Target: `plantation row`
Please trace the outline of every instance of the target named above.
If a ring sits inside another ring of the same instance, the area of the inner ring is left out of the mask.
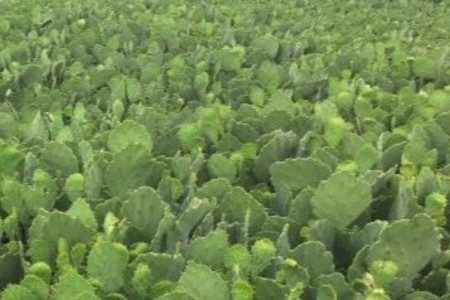
[[[448,199],[450,192],[450,1],[403,0],[323,1],[293,0],[140,0],[120,1],[0,0],[0,298],[4,300],[136,299],[179,300],[450,300],[450,232]]]

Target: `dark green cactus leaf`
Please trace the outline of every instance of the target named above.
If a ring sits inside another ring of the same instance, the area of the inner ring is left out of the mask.
[[[108,164],[105,175],[106,185],[113,196],[124,196],[128,191],[139,187],[145,185],[151,173],[152,159],[148,151],[144,146],[137,144],[132,144],[115,155],[113,160]]]
[[[327,219],[338,228],[344,228],[350,224],[369,207],[372,199],[371,187],[365,182],[355,178],[349,172],[345,171],[332,174],[326,181],[324,181],[320,184],[311,200],[311,205],[314,213],[317,217]]]
[[[222,230],[210,232],[207,236],[194,239],[188,246],[186,250],[186,258],[191,259],[199,263],[204,264],[210,267],[215,270],[219,270],[223,267],[224,261],[224,256],[223,254],[229,246],[228,241],[228,236],[226,232]]]
[[[2,291],[1,295],[1,299],[8,300],[18,300],[22,299],[39,300],[39,299],[33,292],[33,291],[24,286],[20,285],[12,284],[14,285],[8,285],[4,291]]]
[[[281,161],[291,156],[295,153],[295,149],[298,144],[298,138],[296,134],[292,132],[285,133],[280,131],[276,131],[271,139],[262,147],[258,156],[254,163],[254,173],[256,177],[260,180],[264,181],[268,181],[270,176],[270,172],[269,171],[272,164],[277,161]]]
[[[272,279],[261,277],[257,277],[255,280],[255,293],[256,299],[264,300],[279,299],[286,299],[286,294],[287,296],[290,287],[282,285]]]
[[[33,181],[32,186],[28,186],[26,190],[25,199],[25,205],[27,209],[29,214],[34,216],[38,211],[41,208],[48,210],[52,210],[56,201],[58,190],[57,186],[54,179],[50,175],[50,174],[41,169],[37,169],[33,175]]]
[[[139,264],[145,264],[150,268],[151,272],[151,283],[154,284],[165,281],[174,282],[178,281],[185,267],[186,262],[183,256],[179,255],[172,255],[164,253],[155,253],[151,252],[149,253],[141,254],[131,263],[129,268],[128,268],[127,272],[134,272]],[[127,276],[126,279],[127,280],[131,279],[131,276]]]
[[[183,195],[184,191],[184,188],[182,183],[179,179],[168,176],[166,176],[159,182],[158,187],[158,191],[162,198],[167,200],[166,201],[170,203],[174,203],[178,201]]]
[[[239,275],[241,278],[245,278],[250,275],[251,269],[251,265],[252,259],[251,255],[247,249],[247,248],[240,244],[237,244],[230,247],[225,251],[224,256],[224,263],[226,268],[231,272],[235,272],[236,268],[238,269]]]
[[[180,287],[186,290],[188,294],[199,300],[208,300],[212,299],[223,300],[230,300],[230,292],[226,281],[218,274],[206,266],[190,261],[180,278],[179,283]]]
[[[95,230],[86,226],[81,220],[73,218],[70,216],[64,213],[56,211],[50,213],[40,210],[38,215],[34,220],[29,230],[31,240],[40,239],[51,243],[55,248],[59,239],[62,238],[67,242],[69,247],[77,243],[89,243],[95,234]]]
[[[435,175],[431,169],[431,168],[427,167],[423,167],[417,176],[415,183],[415,191],[418,199],[418,203],[420,204],[424,204],[425,198],[430,194],[437,191],[438,183]]]
[[[10,214],[15,213],[18,219],[22,222],[28,222],[29,216],[25,203],[26,187],[17,181],[12,179],[4,179],[1,183],[1,191],[3,195],[0,199],[0,203],[3,210]]]
[[[255,234],[263,224],[267,216],[264,207],[259,203],[249,194],[245,190],[240,187],[236,187],[229,192],[218,206],[215,213],[218,218],[225,214],[225,219],[229,222],[239,222],[243,225],[246,221],[246,215],[249,214],[248,228],[250,236],[251,235]],[[235,207],[240,207],[240,209],[236,211]]]
[[[157,192],[153,189],[149,187],[140,187],[129,194],[128,199],[123,205],[120,215],[128,221],[133,226],[140,230],[149,241],[151,240],[157,231],[159,222],[163,218],[166,206]]]
[[[12,249],[6,253],[0,254],[0,270],[3,270],[0,273],[0,290],[2,290],[9,284],[18,283],[24,275],[24,271],[22,267],[21,260],[19,253],[15,251],[11,251]],[[17,245],[10,244],[11,248],[17,248]],[[11,243],[15,244],[14,242]],[[2,297],[3,300],[3,294]]]
[[[87,270],[89,277],[97,279],[101,285],[101,289],[107,292],[114,292],[119,290],[123,286],[125,278],[124,277],[126,267],[128,263],[129,254],[125,246],[117,243],[113,243],[99,240],[95,244],[89,254],[87,261]]]
[[[32,291],[34,295],[36,295],[38,299],[47,299],[49,298],[50,290],[49,285],[39,277],[35,275],[27,274],[21,282],[21,286],[27,287],[28,289]]]
[[[133,144],[138,144],[143,146],[150,154],[153,147],[153,143],[151,137],[149,133],[144,126],[140,124],[135,121],[126,119],[124,122],[112,129],[113,130],[109,133],[107,143],[110,150],[114,153],[119,153],[130,145]]]
[[[309,241],[301,244],[294,249],[289,252],[288,257],[293,259],[300,265],[306,268],[309,274],[313,280],[322,275],[330,274],[334,271],[333,256],[331,252],[326,251],[324,246],[322,243],[315,241]]]
[[[352,242],[354,250],[358,251],[365,246],[373,244],[374,242],[378,240],[379,236],[384,229],[388,226],[388,222],[384,221],[376,220],[376,221],[368,223],[359,231],[352,236]]]
[[[333,251],[333,249],[336,237],[336,228],[327,220],[315,220],[308,228],[308,240],[314,241],[318,241],[325,245],[325,248],[329,251]]]
[[[166,209],[164,216],[161,220],[159,224],[158,228],[151,242],[151,249],[156,252],[175,253],[179,236],[178,236],[176,228],[176,219],[175,214],[171,213],[169,209]]]
[[[403,298],[406,300],[437,300],[442,299],[437,296],[429,292],[423,291],[416,291],[412,293],[407,295],[407,296]]]
[[[378,260],[389,260],[395,263],[399,267],[398,276],[401,277],[411,278],[431,261],[431,259],[439,252],[440,242],[439,232],[431,218],[424,214],[420,214],[409,220],[406,219],[395,221],[381,232],[379,239],[371,246],[368,254],[366,260],[369,265]]]
[[[295,159],[287,159],[281,162],[275,162],[270,168],[271,180],[274,185],[287,184],[291,190],[297,190],[302,189],[308,186],[315,187],[323,180],[327,179],[331,175],[331,171],[329,167],[323,163],[315,159],[309,158],[297,158]]]
[[[227,193],[232,189],[232,186],[228,180],[224,178],[216,178],[218,179],[213,179],[207,182],[200,187],[197,191],[196,196],[200,198],[207,198],[214,199],[212,198],[220,199],[224,198]]]
[[[355,299],[356,295],[355,291],[352,289],[351,285],[347,283],[345,277],[340,273],[335,272],[327,275],[322,275],[317,278],[314,283],[314,285],[318,290],[322,286],[328,285],[328,286],[332,287],[336,294],[336,299],[339,300]]]
[[[396,176],[398,183],[398,189],[397,194],[389,212],[389,217],[390,221],[399,220],[406,218],[410,218],[414,216],[418,210],[417,209],[417,198],[414,193],[413,187],[410,181],[404,177]]]
[[[314,194],[314,190],[310,188],[306,188],[299,193],[298,193],[296,197],[292,200],[288,217],[298,223],[301,226],[305,225],[312,217],[312,209],[310,201]]]
[[[176,223],[176,227],[178,234],[180,240],[184,242],[188,240],[189,236],[197,227],[209,212],[211,211],[212,207],[208,200],[206,199],[193,198],[186,209],[182,213],[179,217]]]
[[[316,300],[338,300],[336,292],[331,285],[323,285],[318,287],[317,292]]]
[[[252,286],[248,281],[242,280],[238,279],[240,280],[237,280],[233,281],[231,288],[231,298],[234,300],[252,300],[254,295],[253,287]]]
[[[78,161],[71,148],[70,148],[64,144],[57,142],[50,142],[45,144],[44,148],[41,153],[41,159],[44,164],[44,167],[55,175],[55,177],[63,176],[65,178],[74,173],[78,172]]]
[[[55,289],[53,293],[53,299],[57,300],[76,299],[100,299],[95,296],[95,290],[89,281],[75,271],[76,270],[71,269],[66,273],[61,276],[59,280],[56,284]],[[82,295],[87,297],[85,298],[78,298]]]
[[[221,154],[214,154],[208,159],[207,166],[208,171],[210,174],[211,178],[220,178],[222,177],[227,179],[231,182],[234,181],[237,174],[237,169],[236,165],[232,160],[227,158]]]

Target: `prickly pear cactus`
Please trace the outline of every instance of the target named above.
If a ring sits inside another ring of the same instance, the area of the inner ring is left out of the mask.
[[[440,242],[440,235],[432,219],[428,215],[420,214],[409,220],[400,220],[394,222],[382,231],[378,240],[370,248],[366,260],[369,265],[373,264],[377,261],[382,260],[388,260],[393,262],[398,268],[398,272],[397,276],[410,278],[422,269],[439,252]]]

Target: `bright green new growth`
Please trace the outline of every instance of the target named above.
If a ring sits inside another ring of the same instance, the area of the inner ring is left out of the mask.
[[[30,266],[30,268],[26,271],[30,274],[36,275],[47,283],[51,282],[52,275],[52,271],[50,267],[47,263],[43,262],[37,262]]]
[[[228,129],[229,118],[231,117],[230,112],[230,106],[220,104],[216,102],[207,107],[200,107],[196,110],[195,114],[198,119],[196,123],[201,132],[202,135],[215,144],[219,142],[219,140],[224,134]]]
[[[429,195],[428,195],[425,200],[425,213],[429,215],[432,219],[436,221],[438,225],[442,226],[446,224],[447,219],[445,215],[445,211],[447,204],[447,200],[445,196],[441,194],[437,193],[433,193]]]
[[[257,240],[251,249],[251,273],[253,277],[259,275],[266,268],[271,264],[272,260],[275,256],[276,250],[275,246],[271,240],[267,239],[260,239],[262,240]]]
[[[12,239],[17,235],[19,226],[19,221],[16,214],[14,213],[13,213],[9,215],[3,220],[3,229],[6,237],[10,239]]]
[[[224,263],[229,272],[233,272],[233,274],[239,278],[247,278],[251,271],[252,257],[248,250],[242,245],[238,244],[232,246],[227,249],[224,255]]]
[[[252,300],[254,295],[254,292],[251,284],[247,281],[238,279],[238,280],[233,281],[231,289],[231,299],[234,300]]]
[[[96,231],[98,226],[96,218],[94,213],[91,209],[88,202],[84,199],[83,198],[79,198],[73,202],[71,206],[67,211],[67,214],[72,217],[81,221],[86,227],[91,228]]]
[[[103,175],[97,163],[94,163],[90,162],[85,169],[83,175],[85,180],[84,181],[84,190],[86,194],[87,197],[91,199],[98,199],[101,193],[103,186]]]
[[[333,148],[336,148],[340,142],[343,137],[345,132],[349,129],[349,126],[341,117],[335,116],[328,119],[327,120],[325,124],[325,131],[324,138],[327,143]]]
[[[355,176],[357,175],[359,171],[359,167],[357,162],[352,160],[347,160],[340,162],[336,167],[336,172],[346,172],[350,173]]]
[[[53,261],[55,259],[54,252],[61,239],[65,241],[69,248],[77,243],[87,243],[91,240],[95,233],[95,230],[86,226],[82,221],[77,218],[74,218],[64,213],[55,211],[50,213],[42,209],[40,209],[30,228],[30,238],[32,243],[38,248],[33,248],[29,250],[36,250],[39,254],[39,260],[43,260],[48,263]],[[44,254],[45,258],[40,256]]]
[[[373,278],[377,286],[386,290],[388,290],[390,284],[396,276],[398,272],[398,267],[391,261],[385,261],[377,260],[379,261],[374,261],[370,267],[369,271]]]
[[[194,85],[196,90],[200,95],[204,95],[206,93],[209,83],[209,76],[207,72],[201,72],[197,74],[196,75],[194,79]]]
[[[194,155],[196,155],[202,146],[204,141],[201,135],[200,129],[197,124],[193,123],[183,123],[177,133],[177,137],[184,148],[189,151]]]
[[[375,289],[371,291],[366,295],[365,296],[364,300],[389,300],[391,299],[386,293],[383,289]]]
[[[56,266],[57,270],[61,273],[64,273],[72,269],[69,252],[70,248],[70,247],[67,242],[64,238],[59,238],[57,242],[56,248],[57,248]]]
[[[77,268],[81,267],[84,263],[88,250],[86,244],[82,243],[77,243],[70,249],[70,253],[69,253],[71,261],[73,266]]]
[[[149,295],[152,288],[150,278],[151,280],[151,271],[148,265],[144,263],[140,263],[135,270],[131,281],[133,287],[140,297],[144,297],[147,295]]]
[[[294,300],[299,299],[299,297],[303,294],[305,287],[303,283],[299,282],[294,286],[294,287],[289,290],[289,294],[288,295],[287,300]]]
[[[125,107],[123,103],[123,101],[117,99],[113,101],[111,109],[112,110],[113,118],[113,119],[115,123],[119,123],[125,111]]]
[[[48,282],[46,282],[39,277],[35,275],[27,274],[21,282],[20,284],[25,287],[32,291],[37,297],[39,299],[48,299],[50,294],[50,290],[48,284]]]
[[[77,199],[83,196],[84,190],[84,184],[85,180],[83,175],[79,173],[74,173],[69,176],[66,180],[64,189],[66,194],[71,202],[73,202]]]

